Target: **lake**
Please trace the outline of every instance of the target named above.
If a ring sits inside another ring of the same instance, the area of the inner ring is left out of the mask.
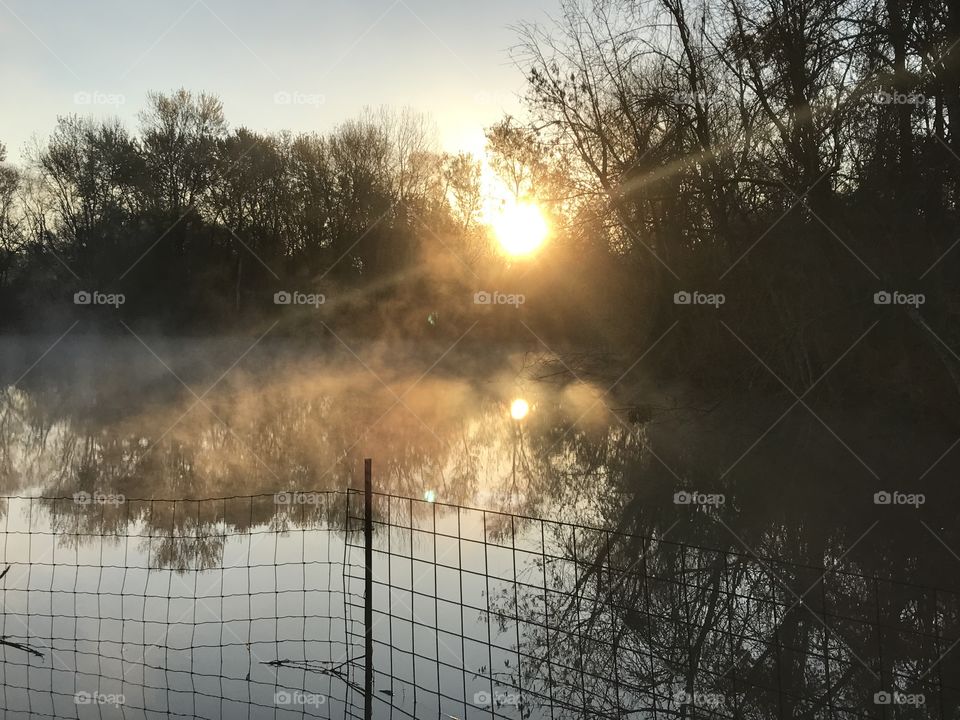
[[[837,406],[823,399],[768,395],[706,401],[687,389],[659,387],[634,372],[623,379],[595,354],[552,355],[543,348],[374,344],[332,337],[316,344],[252,337],[195,340],[142,337],[7,338],[0,343],[0,490],[3,528],[0,669],[7,716],[363,717],[363,458],[373,458],[375,717],[653,717],[687,708],[690,717],[883,717],[885,695],[904,717],[956,717],[960,663],[950,645],[958,635],[957,555],[955,439],[931,417],[905,419],[893,409]],[[518,421],[509,414],[515,398],[525,398],[531,411]]]

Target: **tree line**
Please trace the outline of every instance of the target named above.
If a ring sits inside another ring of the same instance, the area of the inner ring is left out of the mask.
[[[957,274],[958,200],[960,184],[960,5],[936,0],[712,0],[698,4],[683,0],[567,0],[554,26],[523,25],[517,59],[527,76],[527,104],[540,141],[564,161],[569,197],[577,197],[570,237],[588,258],[615,252],[631,307],[639,350],[669,331],[659,352],[661,366],[705,383],[735,379],[783,389],[775,375],[792,388],[831,387],[869,399],[899,395],[926,407],[955,407],[960,380]],[[683,303],[695,294],[723,299],[697,308]]]
[[[437,152],[426,119],[410,111],[371,111],[325,135],[266,134],[228,127],[216,97],[184,91],[151,94],[134,135],[118,123],[65,117],[23,170],[4,167],[0,182],[0,291],[7,321],[37,317],[32,305],[78,284],[133,288],[124,313],[164,319],[174,328],[201,320],[216,328],[246,314],[269,291],[323,282],[422,318],[465,316],[461,301],[490,281],[528,294],[527,321],[543,339],[592,345],[632,357],[662,337],[653,365],[705,386],[784,382],[793,388],[842,387],[846,394],[906,396],[918,405],[954,406],[960,382],[958,300],[955,290],[960,123],[960,9],[946,2],[911,0],[716,0],[694,4],[680,0],[566,0],[556,22],[521,26],[515,60],[525,75],[527,120],[505,119],[487,132],[490,164],[513,194],[539,201],[551,218],[553,237],[532,272],[514,273],[498,254],[482,221],[483,192],[478,158]],[[388,320],[367,306],[381,328]],[[364,315],[353,305],[343,317]],[[753,360],[753,349],[773,373]],[[530,336],[514,322],[516,337]]]
[[[480,163],[469,155],[438,152],[429,118],[409,110],[370,110],[328,134],[259,133],[242,127],[230,130],[218,97],[182,90],[150,94],[134,134],[118,121],[99,121],[75,115],[60,117],[48,141],[30,152],[24,167],[0,166],[0,286],[6,324],[15,324],[20,317],[37,323],[36,306],[69,302],[72,288],[125,292],[124,311],[131,317],[152,317],[178,326],[195,321],[206,327],[228,324],[233,316],[242,316],[268,290],[314,287],[321,278],[328,284],[371,287],[410,272],[422,254],[441,247],[470,263],[476,260],[487,239],[480,226]]]

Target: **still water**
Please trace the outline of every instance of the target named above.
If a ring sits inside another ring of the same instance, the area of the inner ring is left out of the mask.
[[[675,388],[666,388],[545,353],[332,343],[325,351],[247,338],[191,341],[143,338],[66,338],[48,351],[54,339],[2,340],[0,443],[2,546],[0,684],[6,717],[362,717],[362,501],[358,495],[363,457],[374,458],[375,512],[374,604],[377,717],[649,717],[687,707],[691,717],[816,717],[826,701],[845,717],[883,717],[882,692],[895,693],[903,717],[957,717],[960,660],[950,646],[960,627],[956,461],[951,431],[929,418],[904,418],[891,409],[837,407],[825,401],[794,408],[791,397],[729,398],[718,404]],[[510,412],[519,397],[530,411],[519,421]]]

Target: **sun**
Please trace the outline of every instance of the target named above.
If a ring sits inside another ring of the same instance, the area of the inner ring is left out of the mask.
[[[510,409],[511,417],[515,420],[521,420],[525,418],[529,412],[529,405],[527,401],[521,398],[517,398],[512,401]]]
[[[532,254],[542,245],[549,235],[549,226],[540,207],[532,202],[518,202],[504,205],[490,220],[494,233],[503,250],[510,256],[520,257]]]
[[[475,155],[480,159],[480,181],[481,197],[480,222],[488,227],[506,255],[517,258],[533,255],[549,237],[551,230],[546,216],[541,206],[526,196],[518,196],[515,188],[510,188],[491,166],[485,149]]]

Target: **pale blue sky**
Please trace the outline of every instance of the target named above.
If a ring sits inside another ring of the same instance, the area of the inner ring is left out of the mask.
[[[369,105],[407,105],[429,113],[439,126],[441,144],[447,149],[476,148],[484,126],[518,107],[516,97],[523,88],[523,75],[511,64],[508,49],[517,39],[509,26],[524,20],[543,22],[558,10],[559,0],[447,0],[167,0],[158,3],[139,0],[0,0],[0,87],[4,87],[0,135],[15,161],[32,136],[47,137],[58,114],[76,112],[119,116],[132,129],[147,91],[180,88],[215,91],[223,100],[230,124],[262,130],[325,131]],[[277,104],[275,97],[288,92],[293,102]]]

